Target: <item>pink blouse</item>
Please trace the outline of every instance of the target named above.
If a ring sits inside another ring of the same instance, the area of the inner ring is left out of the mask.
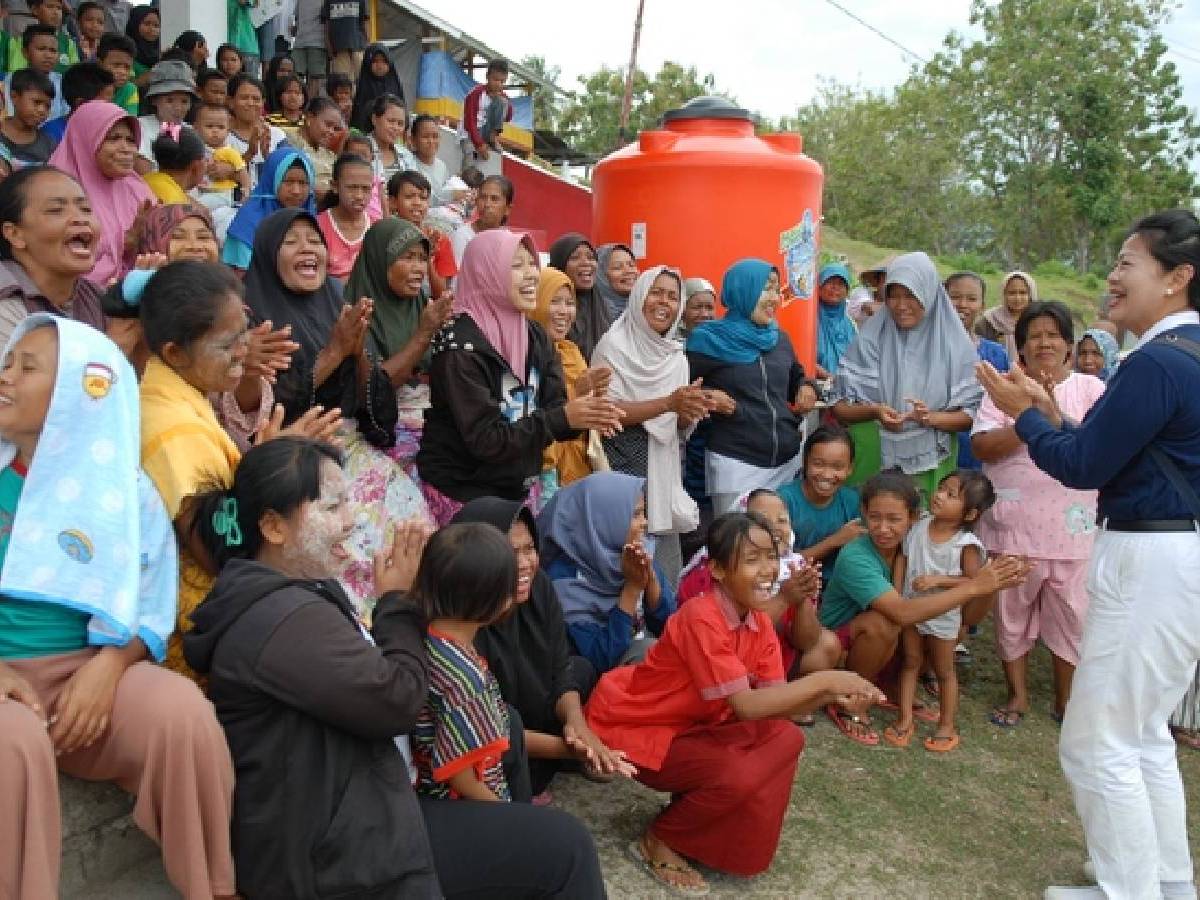
[[[360,252],[365,234],[365,229],[370,223],[369,217],[364,216],[364,234],[354,241],[347,240],[341,233],[332,217],[332,210],[325,210],[317,216],[319,226],[328,248],[328,275],[342,279],[348,277]]]
[[[1023,444],[1016,452],[995,463],[984,463],[983,471],[993,483],[997,496],[996,504],[982,517],[977,534],[990,553],[1016,554],[1043,560],[1081,560],[1089,557],[1096,525],[1097,491],[1072,490],[1038,468]],[[1104,391],[1105,384],[1097,377],[1072,372],[1055,390],[1055,397],[1063,415],[1079,422]],[[985,396],[972,428],[973,435],[1013,426],[1014,420],[1003,413]]]

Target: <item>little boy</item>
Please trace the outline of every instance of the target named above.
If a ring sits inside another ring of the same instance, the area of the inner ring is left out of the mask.
[[[62,76],[62,89],[65,100],[72,114],[81,104],[95,99],[111,102],[114,94],[114,75],[97,62],[83,62],[73,66]],[[61,142],[70,114],[47,121],[40,130],[56,143]]]
[[[206,68],[201,71],[196,80],[197,90],[202,104],[217,106],[226,106],[228,98],[228,80],[226,75],[219,70]]]
[[[105,31],[105,15],[103,7],[93,0],[85,0],[79,6],[76,13],[80,37],[79,48],[81,61],[96,61],[98,54],[99,42]]]
[[[500,138],[504,123],[511,120],[513,112],[511,101],[504,92],[504,87],[509,75],[509,68],[506,60],[492,60],[487,67],[485,84],[473,87],[464,100],[463,114],[459,130],[459,136],[463,151],[464,165],[473,164],[486,174],[499,174],[501,166],[499,156],[501,149]]]
[[[47,120],[56,89],[45,73],[26,68],[13,73],[10,82],[10,91],[15,113],[0,123],[0,140],[11,153],[16,168],[25,165],[47,163],[57,143],[38,129]]]
[[[49,113],[51,118],[69,114],[69,109],[62,98],[61,81],[62,76],[55,69],[59,56],[58,31],[50,25],[38,23],[27,27],[22,36],[21,45],[24,64],[19,69],[27,68],[46,75],[55,89]],[[12,74],[6,78],[6,115],[12,117],[14,113],[11,85]]]
[[[201,194],[228,194],[231,202],[248,195],[250,188],[249,172],[242,156],[237,150],[226,145],[229,129],[229,111],[225,106],[206,104],[200,106],[196,114],[195,127],[205,144],[208,161],[208,182],[200,187]],[[205,204],[213,208],[212,198],[204,196]]]
[[[124,109],[131,115],[137,116],[139,112],[140,96],[136,83],[132,80],[133,65],[136,54],[136,46],[131,38],[123,34],[106,33],[101,37],[97,53],[97,61],[114,76],[114,91],[113,102]]]
[[[392,214],[417,226],[429,240],[432,248],[429,263],[428,279],[432,298],[437,300],[445,291],[449,282],[458,272],[450,239],[444,232],[425,220],[429,209],[430,183],[425,176],[414,170],[406,170],[393,175],[388,183],[389,205]]]
[[[56,61],[53,71],[61,74],[71,65],[80,61],[79,49],[74,39],[63,27],[63,0],[28,0],[28,6],[31,14],[38,24],[49,26],[53,31],[56,43]],[[26,62],[21,52],[21,46],[11,41],[8,48],[7,65],[8,71],[15,71],[25,67]]]

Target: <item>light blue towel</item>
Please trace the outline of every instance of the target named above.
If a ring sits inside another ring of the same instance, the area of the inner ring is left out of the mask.
[[[103,334],[85,325],[44,312],[28,316],[14,331],[4,354],[35,327],[56,327],[59,339],[57,376],[45,422],[22,491],[0,577],[0,594],[20,600],[55,603],[89,614],[88,644],[122,646],[139,636],[157,661],[165,657],[167,640],[174,627],[178,592],[178,557],[171,523],[154,485],[140,469],[139,393],[136,374],[118,347]],[[0,469],[12,463],[17,447],[0,437]]]

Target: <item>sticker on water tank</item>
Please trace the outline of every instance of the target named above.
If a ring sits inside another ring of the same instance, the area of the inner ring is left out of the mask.
[[[647,255],[646,247],[647,239],[647,225],[643,222],[636,222],[631,224],[631,235],[630,246],[633,252],[635,259],[645,259]]]
[[[808,300],[812,298],[815,280],[817,255],[816,249],[817,231],[812,210],[806,209],[798,225],[781,233],[779,248],[784,257],[787,273],[787,286],[790,299],[799,299]]]

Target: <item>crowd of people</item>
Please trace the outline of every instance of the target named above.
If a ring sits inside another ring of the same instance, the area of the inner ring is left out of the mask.
[[[10,62],[0,205],[0,556],[0,894],[24,899],[56,896],[61,838],[57,773],[116,783],[137,796],[134,821],[161,845],[168,879],[186,897],[604,896],[604,880],[591,834],[552,802],[554,777],[632,778],[672,799],[628,846],[629,856],[662,886],[689,896],[708,892],[700,866],[751,877],[772,864],[813,713],[825,713],[847,739],[867,746],[959,750],[957,667],[978,625],[991,614],[1008,692],[989,720],[1011,729],[1032,713],[1027,661],[1039,639],[1051,654],[1064,769],[1074,788],[1099,886],[1081,897],[1195,896],[1169,718],[1180,743],[1197,744],[1197,457],[1200,336],[1200,221],[1185,211],[1153,215],[1133,227],[1110,276],[1108,316],[1077,335],[1073,314],[1019,270],[1004,277],[1000,304],[987,308],[985,279],[969,271],[942,278],[926,253],[908,252],[857,278],[838,260],[819,269],[817,370],[807,374],[775,313],[786,298],[786,272],[762,258],[734,262],[717,286],[665,263],[640,270],[632,248],[566,233],[545,249],[507,224],[515,189],[492,165],[507,116],[506,65],[494,61],[467,105],[463,171],[452,175],[438,155],[441,123],[409,112],[385,47],[297,44],[256,79],[248,47],[222,45],[210,70],[205,38],[188,32],[161,52],[157,9],[138,6],[113,28],[116,0],[80,3],[64,26],[62,0],[30,0],[33,18]],[[300,4],[298,15],[339,16],[361,31],[360,4]],[[1121,330],[1141,337],[1126,359],[1117,348]],[[45,122],[61,85],[62,121]]]

